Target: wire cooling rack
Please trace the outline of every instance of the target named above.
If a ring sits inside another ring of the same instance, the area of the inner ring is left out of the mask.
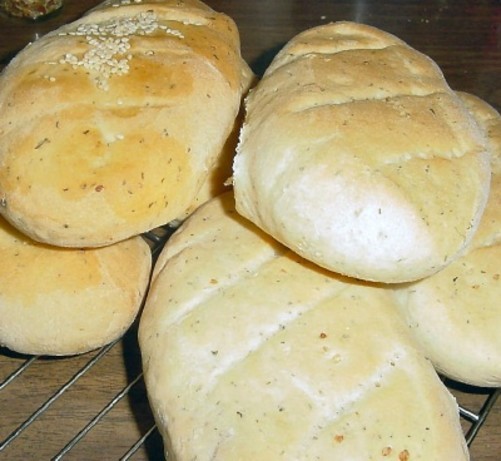
[[[96,351],[78,356],[61,358],[22,355],[0,348],[0,460],[50,459],[54,460],[87,459],[164,461],[163,446],[148,404],[141,368],[141,361],[137,339],[137,321],[124,337]],[[462,405],[459,397],[461,421],[468,445],[472,444],[488,417],[500,393],[501,389],[465,390],[463,385],[447,380],[443,380],[453,393],[477,393],[479,402],[473,410]],[[171,232],[166,229],[146,234],[155,259]]]

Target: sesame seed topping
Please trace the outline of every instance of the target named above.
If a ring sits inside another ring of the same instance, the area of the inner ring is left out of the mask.
[[[70,52],[66,54],[59,60],[59,64],[69,64],[75,69],[80,67],[95,72],[95,82],[98,88],[106,91],[109,87],[109,79],[113,76],[126,75],[129,71],[129,63],[133,57],[130,51],[130,36],[137,35],[148,35],[160,29],[167,34],[181,38],[185,38],[180,31],[159,25],[156,14],[151,11],[141,12],[134,17],[121,18],[102,24],[80,24],[75,31],[68,32],[69,35],[86,37],[84,38],[90,48],[80,58]],[[131,4],[130,0],[122,0],[118,5]],[[135,0],[134,3],[140,3],[140,1]]]

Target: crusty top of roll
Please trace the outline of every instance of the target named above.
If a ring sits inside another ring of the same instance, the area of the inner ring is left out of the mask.
[[[195,0],[184,1],[165,0],[134,2],[106,2],[71,24],[65,25],[28,46],[10,63],[1,77],[0,96],[0,212],[13,224],[34,239],[55,245],[76,247],[105,245],[159,226],[185,213],[216,159],[230,132],[239,109],[242,94],[251,79],[251,72],[241,56],[238,32],[235,23],[228,17]]]
[[[234,181],[237,210],[293,250],[324,267],[354,277],[383,282],[401,282],[420,278],[435,272],[456,258],[470,241],[477,226],[488,194],[490,171],[488,150],[485,137],[457,95],[452,91],[435,63],[394,36],[362,24],[340,22],[313,28],[294,37],[279,53],[246,101],[247,114],[234,164]]]

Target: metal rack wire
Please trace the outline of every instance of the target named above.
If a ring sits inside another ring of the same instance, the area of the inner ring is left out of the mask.
[[[42,404],[4,439],[0,443],[0,456],[2,452],[7,454],[9,446],[38,418],[59,398],[84,375],[91,372],[92,368],[117,345],[118,341],[101,349],[94,355],[80,368],[76,370],[74,375]],[[79,431],[53,456],[52,460],[57,461],[62,459],[95,428],[114,407],[130,393],[132,389],[140,383],[144,377],[139,373],[117,392],[115,396]],[[460,416],[471,424],[466,433],[466,438],[468,445],[472,443],[481,428],[500,393],[501,389],[493,389],[486,397],[480,411],[473,411],[460,405]],[[119,459],[123,461],[133,459],[134,455],[153,437],[160,438],[153,423]],[[18,378],[31,366],[38,360],[43,358],[35,356],[26,358],[16,370],[2,380],[0,384],[0,393],[8,386],[13,386]]]
[[[137,349],[136,337],[137,325],[136,323],[124,337],[92,353],[85,354],[75,365],[74,373],[32,411],[32,413],[16,426],[9,429],[10,433],[0,442],[0,459],[12,459],[9,455],[9,448],[38,420],[47,412],[71,389],[84,377],[90,374],[96,366],[125,343],[130,348]],[[141,370],[139,353],[127,358],[136,362],[133,367],[135,374],[128,376],[124,386],[112,390],[116,393],[79,429],[66,441],[61,441],[61,446],[53,455],[51,459],[55,461],[64,459],[85,440],[92,431],[96,430],[106,417],[134,392],[138,393],[142,405],[149,409]],[[142,450],[142,459],[160,461],[164,459],[161,439],[156,429],[151,413],[141,419],[145,420],[136,440],[117,458],[121,461],[137,459],[136,455]],[[0,376],[0,402],[2,402],[2,394],[13,388],[31,368],[44,361],[70,360],[35,356],[21,356],[0,348],[0,356],[8,362],[12,362],[11,370],[6,377]],[[460,413],[462,420],[466,425],[465,433],[467,444],[470,445],[478,434],[486,420],[500,393],[501,389],[486,390],[480,409],[475,411],[460,405]],[[156,231],[145,236],[150,244],[155,259],[170,233],[170,229],[164,229],[160,232]],[[448,387],[453,387],[455,383],[443,380]]]
[[[110,352],[120,341],[116,341],[102,348],[85,363],[82,367],[75,370],[75,374],[44,402],[28,417],[7,436],[4,440],[0,441],[0,456],[3,452],[8,454],[8,449],[11,444],[40,417],[60,398],[85,375],[91,372],[92,368]],[[106,415],[116,407],[118,403],[124,399],[138,383],[142,382],[143,376],[140,372],[122,388],[116,394],[102,409],[95,414],[93,418],[66,443],[51,459],[55,461],[63,459],[86,435],[100,423]],[[15,385],[16,379],[20,378],[35,362],[44,359],[39,356],[33,356],[25,359],[20,366],[0,383],[0,393],[8,386]],[[119,459],[128,460],[146,443],[149,438],[155,435],[156,429],[153,423],[149,428]]]

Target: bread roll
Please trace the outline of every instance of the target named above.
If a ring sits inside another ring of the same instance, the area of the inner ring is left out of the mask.
[[[21,51],[5,70],[0,81],[0,212],[16,227],[36,240],[54,245],[72,247],[90,247],[107,245],[162,225],[185,214],[216,161],[231,130],[240,106],[242,95],[250,81],[251,73],[240,54],[238,30],[232,20],[196,0],[147,0],[139,2],[121,1],[105,2],[82,18],[43,37]]]
[[[275,242],[235,212],[232,193],[228,193],[199,208],[168,241],[155,267],[152,284],[139,324],[139,339],[148,396],[170,460],[222,461],[335,460],[365,461],[372,459],[451,461],[468,460],[468,455],[460,428],[457,405],[430,365],[415,348],[388,291],[346,279],[317,267]]]
[[[247,100],[247,114],[234,164],[234,182],[237,211],[300,255],[330,270],[361,279],[390,283],[416,280],[436,272],[457,258],[470,241],[478,225],[488,194],[490,171],[485,137],[455,93],[450,89],[436,64],[392,35],[362,24],[341,22],[316,27],[294,37],[279,53]]]
[[[191,207],[187,209],[185,213],[176,220],[170,223],[171,226],[177,226],[200,206],[215,197],[231,189],[232,165],[239,136],[241,125],[243,122],[243,110],[237,117],[232,131],[229,136],[215,164],[214,164],[192,203]]]
[[[460,95],[489,135],[493,154],[493,173],[489,200],[478,230],[467,253],[442,271],[426,279],[405,286],[395,292],[408,324],[426,355],[441,373],[453,379],[478,386],[489,387],[501,386],[501,221],[501,118],[497,111],[479,98],[464,93]]]
[[[479,97],[465,92],[457,92],[486,134],[491,154],[491,168],[492,172],[489,196],[486,207],[482,216],[481,222],[474,236],[472,244],[469,249],[469,251],[476,248],[493,246],[498,245],[501,241],[501,127],[501,116],[497,110]]]
[[[151,266],[151,253],[148,245],[140,236],[103,248],[82,250],[61,248],[35,242],[9,225],[4,219],[0,219],[0,344],[20,353],[40,355],[70,355],[86,352],[109,343],[118,338],[127,330],[137,316],[148,285]]]

